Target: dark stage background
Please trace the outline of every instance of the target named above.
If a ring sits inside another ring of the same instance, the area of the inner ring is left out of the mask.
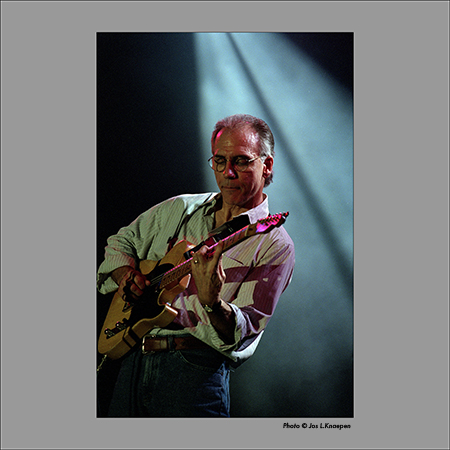
[[[261,69],[271,68],[274,89],[290,88],[281,78],[288,70],[291,84],[305,85],[304,92],[310,93],[312,84],[320,97],[307,99],[319,112],[313,114],[303,98],[292,96],[289,104],[275,104],[264,91],[271,83],[258,87],[253,61],[245,58],[246,51],[257,57],[258,47],[246,47],[246,39],[271,38],[264,33],[231,36],[226,33],[213,34],[215,39],[224,39],[217,49],[231,48],[248,82],[255,89],[245,91],[233,105],[226,93],[208,99],[217,109],[210,108],[205,100],[212,80],[219,80],[235,93],[234,60],[213,51],[207,60],[199,63],[199,58],[211,49],[200,51],[196,33],[97,33],[97,257],[100,265],[107,238],[151,206],[174,195],[212,190],[204,149],[209,147],[209,134],[215,122],[226,115],[240,112],[258,115],[267,121],[275,134],[276,148],[274,185],[267,188],[272,213],[288,210],[292,213],[285,226],[295,242],[297,263],[293,282],[283,296],[255,355],[231,375],[231,409],[233,417],[353,417],[353,324],[352,163],[353,33],[277,33],[277,37],[311,64],[320,75],[305,74],[302,64],[294,67],[292,59],[286,58],[286,66],[278,63],[282,46],[274,48],[274,62],[261,57]],[[120,363],[108,361],[98,376],[99,417],[104,414]],[[322,91],[318,83],[323,81],[336,88],[336,100],[332,100],[338,118],[346,115],[346,121],[323,119],[325,104],[320,92],[330,99],[328,87]],[[97,323],[100,331],[111,297],[98,294]],[[350,113],[339,114],[342,97],[350,103]],[[286,135],[302,142],[306,150],[293,146]],[[247,93],[258,101],[260,109],[254,107],[253,101],[245,102]],[[316,129],[310,134],[311,127],[304,117],[315,122]],[[204,75],[211,68],[211,80]],[[208,40],[208,33],[200,37]]]

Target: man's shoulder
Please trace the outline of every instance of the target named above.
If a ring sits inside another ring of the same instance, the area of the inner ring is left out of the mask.
[[[161,204],[165,207],[184,210],[189,213],[193,209],[213,199],[216,193],[208,192],[210,193],[185,194],[181,194],[170,198]]]
[[[206,193],[193,193],[195,194],[190,193],[182,194],[172,197],[172,200],[175,201],[183,202],[184,204],[201,203],[208,200],[216,195],[217,194],[212,192],[208,192]]]
[[[194,204],[200,204],[204,202],[208,199],[214,197],[215,193],[199,193],[197,194],[182,194],[170,197],[162,201],[154,206],[160,208],[167,208],[184,206],[188,206]]]
[[[294,247],[293,241],[289,234],[283,225],[282,225],[272,228],[268,234],[269,235],[271,240],[274,241],[278,241],[281,245],[286,246],[290,246]]]

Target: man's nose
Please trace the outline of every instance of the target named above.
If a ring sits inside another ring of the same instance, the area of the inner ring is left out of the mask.
[[[228,160],[226,162],[225,168],[223,172],[223,175],[227,178],[235,178],[237,177],[237,173],[233,165],[232,161]]]

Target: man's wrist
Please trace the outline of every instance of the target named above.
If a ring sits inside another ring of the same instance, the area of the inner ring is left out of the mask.
[[[207,313],[215,313],[221,310],[222,308],[222,301],[220,298],[219,301],[211,305],[205,304],[202,303],[202,306]]]

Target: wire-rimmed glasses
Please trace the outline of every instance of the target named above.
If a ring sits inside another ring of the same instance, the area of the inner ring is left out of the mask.
[[[207,160],[211,168],[217,172],[223,172],[225,169],[227,163],[229,160],[232,164],[232,166],[236,171],[240,172],[244,171],[248,168],[249,164],[258,159],[262,157],[259,156],[252,159],[243,156],[239,156],[235,157],[230,160],[226,158],[219,156],[213,156]]]

